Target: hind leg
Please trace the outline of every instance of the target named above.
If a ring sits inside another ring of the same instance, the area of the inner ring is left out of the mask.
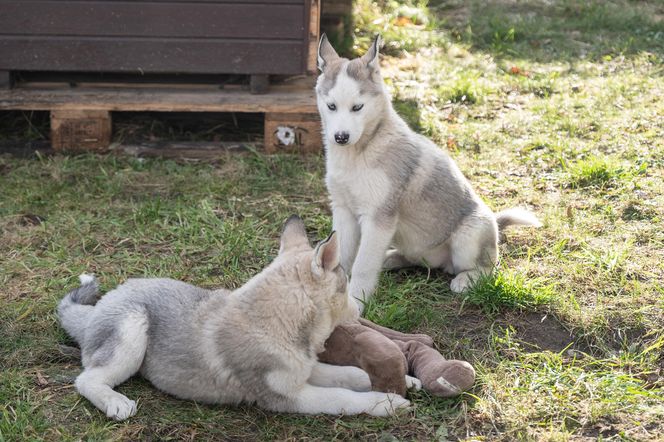
[[[450,257],[449,245],[447,241],[413,256],[405,256],[396,249],[392,249],[388,250],[383,266],[384,269],[389,270],[398,269],[406,267],[419,266],[423,266],[429,268],[441,268],[449,273],[453,273]]]
[[[494,219],[487,217],[472,217],[464,222],[453,234],[450,242],[451,256],[451,265],[453,272],[457,276],[450,282],[450,289],[456,293],[461,293],[473,285],[480,277],[491,273],[498,259],[497,237],[498,233]]]
[[[382,268],[385,270],[395,270],[407,267],[411,267],[415,264],[403,255],[396,249],[389,249],[386,253]]]
[[[125,317],[120,324],[107,326],[102,322],[99,327],[91,331],[91,336],[86,337],[86,347],[91,346],[90,350],[84,348],[84,370],[77,378],[75,384],[80,394],[85,397],[110,418],[117,420],[123,420],[135,414],[136,410],[136,403],[125,396],[111,389],[123,382],[138,371],[143,361],[147,345],[147,332],[148,324],[147,317],[141,313],[134,313]]]
[[[338,366],[317,362],[312,371],[308,382],[312,385],[323,387],[336,387],[348,389],[355,391],[371,391],[371,382],[368,374],[360,368],[353,366]]]

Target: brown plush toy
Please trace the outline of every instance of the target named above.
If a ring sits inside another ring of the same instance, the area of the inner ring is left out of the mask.
[[[325,351],[317,355],[321,362],[337,365],[353,365],[361,368],[369,374],[373,391],[393,392],[404,396],[407,390],[406,375],[410,374],[420,380],[424,389],[435,396],[446,397],[456,396],[473,385],[476,372],[468,362],[457,360],[447,360],[433,348],[433,341],[429,336],[421,334],[406,334],[383,327],[361,318],[358,322],[348,323],[338,326],[325,343]]]

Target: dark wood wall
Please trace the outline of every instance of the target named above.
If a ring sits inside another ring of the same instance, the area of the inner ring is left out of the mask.
[[[0,70],[27,71],[170,73],[225,74],[297,74],[306,72],[309,42],[309,0],[134,0],[128,1],[106,0],[0,0]]]

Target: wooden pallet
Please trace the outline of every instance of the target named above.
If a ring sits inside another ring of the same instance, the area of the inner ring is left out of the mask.
[[[10,89],[0,90],[0,110],[28,110],[51,111],[51,142],[54,149],[60,151],[105,151],[111,142],[112,113],[126,111],[263,113],[265,117],[264,132],[264,148],[266,152],[319,152],[321,148],[320,124],[317,111],[312,76],[297,81],[271,86],[268,93],[261,95],[252,94],[248,89],[239,86],[220,89],[218,85],[202,84],[157,84],[77,83],[74,88],[70,84],[44,82],[19,84]]]

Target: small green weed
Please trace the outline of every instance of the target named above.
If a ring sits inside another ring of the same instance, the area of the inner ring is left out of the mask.
[[[597,187],[603,188],[609,186],[617,185],[623,181],[628,179],[633,175],[617,159],[609,157],[597,156],[592,156],[578,161],[568,167],[566,181],[569,186],[574,188]]]
[[[475,82],[469,79],[461,79],[451,86],[444,86],[438,89],[438,95],[443,102],[459,103],[464,104],[476,104],[481,98],[481,93],[475,83]]]
[[[552,286],[537,279],[528,279],[516,273],[497,269],[491,274],[482,276],[464,295],[464,302],[480,307],[486,313],[492,315],[506,309],[514,309],[529,310],[550,303],[554,296],[554,291]]]

